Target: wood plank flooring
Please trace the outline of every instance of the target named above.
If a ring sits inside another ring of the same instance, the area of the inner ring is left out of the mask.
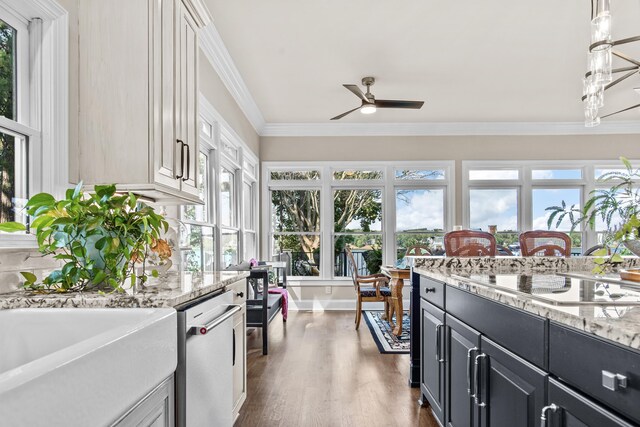
[[[274,319],[269,328],[269,354],[263,357],[261,330],[256,330],[248,338],[248,396],[235,426],[252,427],[270,427],[274,426],[309,427],[411,426],[434,427],[438,425],[428,408],[420,408],[418,404],[419,390],[408,386],[409,354],[380,354],[364,321],[357,332],[354,328],[355,312],[290,312],[288,322],[283,324],[280,317]]]

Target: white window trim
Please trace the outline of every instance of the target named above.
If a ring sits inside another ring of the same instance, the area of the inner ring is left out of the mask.
[[[333,205],[326,200],[331,200],[333,189],[351,189],[378,188],[382,189],[383,215],[382,231],[368,234],[382,234],[382,241],[384,258],[383,263],[387,265],[395,263],[396,245],[395,233],[396,235],[395,188],[417,189],[431,188],[444,188],[445,230],[451,228],[455,217],[455,161],[381,161],[373,162],[355,161],[285,162],[271,161],[261,163],[261,210],[263,214],[261,220],[261,253],[264,258],[272,258],[271,249],[272,233],[271,226],[271,189],[315,189],[321,191],[321,246],[320,253],[322,262],[319,277],[292,277],[301,282],[328,281],[345,281],[351,279],[333,277],[334,266],[333,251],[333,242],[336,234],[333,230]],[[445,171],[445,180],[401,180],[395,178],[395,169],[441,169]],[[333,180],[333,171],[342,169],[361,170],[381,170],[384,178],[377,180],[347,180],[341,181]],[[269,174],[272,170],[299,171],[316,170],[320,171],[320,180],[292,180],[272,181]]]
[[[605,187],[598,184],[595,178],[595,170],[602,168],[624,168],[620,160],[536,160],[532,161],[507,160],[503,161],[462,161],[462,226],[468,228],[470,224],[470,212],[469,189],[474,188],[510,188],[515,187],[519,188],[518,199],[518,232],[532,229],[532,189],[537,188],[558,188],[577,187],[582,189],[581,200],[581,207],[590,196],[590,192],[597,188]],[[519,180],[469,180],[469,171],[473,169],[497,170],[514,169],[519,170]],[[582,179],[544,179],[532,180],[531,175],[533,169],[582,169]],[[590,229],[582,229],[582,250],[587,249],[597,244],[597,232]],[[640,163],[636,160],[631,160],[632,165]]]
[[[40,192],[49,192],[60,198],[69,185],[68,174],[68,144],[69,104],[68,69],[69,65],[68,30],[69,24],[68,13],[56,0],[0,0],[1,5],[26,21],[30,21],[29,28],[30,58],[29,95],[30,99],[29,122],[30,133],[26,133],[29,137],[30,155],[33,163],[30,164],[30,195]],[[1,234],[0,239],[0,248],[36,248],[37,244],[34,235]]]
[[[223,165],[234,172],[235,183],[235,201],[236,227],[223,227],[238,232],[238,261],[246,256],[245,243],[243,182],[248,179],[252,179],[258,189],[259,165],[259,158],[248,146],[202,93],[199,97],[199,110],[202,120],[211,125],[212,135],[208,136],[201,131],[201,149],[209,150],[209,177],[212,219],[215,225],[214,232],[216,259],[216,265],[219,270],[224,268],[222,255],[221,244],[222,231],[220,209],[219,175]],[[260,239],[260,225],[257,218],[259,211],[258,201],[259,197],[257,189],[254,201],[254,220],[255,230],[246,230],[250,233],[255,233],[256,239],[255,245],[256,252],[255,257],[259,257]],[[237,150],[238,154],[237,158],[233,159],[226,155],[222,147],[223,142]],[[243,166],[245,162],[252,167],[253,171],[246,171]]]

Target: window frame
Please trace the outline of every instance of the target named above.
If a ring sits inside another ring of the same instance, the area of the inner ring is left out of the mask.
[[[607,168],[619,169],[623,167],[619,160],[534,160],[530,161],[518,160],[505,160],[503,161],[462,161],[462,226],[468,228],[470,224],[470,209],[469,191],[473,188],[500,188],[516,186],[520,188],[518,203],[519,232],[532,229],[533,217],[532,193],[533,189],[581,189],[580,196],[580,206],[584,206],[585,201],[589,198],[592,190],[607,187],[599,184],[595,178],[595,170]],[[469,171],[473,169],[519,169],[519,180],[469,180]],[[532,171],[542,169],[582,169],[582,179],[532,179]],[[598,232],[587,227],[583,227],[580,231],[582,238],[582,252],[598,243]],[[631,160],[632,165],[639,162]]]
[[[383,265],[395,264],[396,244],[395,188],[419,189],[434,188],[444,188],[444,222],[445,230],[452,226],[455,215],[455,161],[342,161],[334,162],[326,161],[312,162],[268,161],[262,163],[261,191],[262,197],[261,209],[263,213],[261,221],[262,235],[261,253],[269,259],[273,256],[272,247],[274,233],[271,222],[272,212],[271,190],[307,190],[314,189],[320,191],[320,254],[321,260],[320,275],[316,277],[306,277],[298,276],[291,278],[302,282],[352,280],[346,277],[334,277],[335,261],[333,255],[336,235],[363,233],[334,232],[334,212],[332,199],[334,190],[365,189],[380,189],[382,200],[382,230],[368,233],[382,236]],[[443,170],[445,174],[444,180],[404,180],[395,178],[395,169],[426,169]],[[346,170],[380,170],[384,173],[382,179],[360,180],[333,180],[333,171]],[[308,171],[317,170],[320,174],[319,179],[309,180],[272,180],[270,176],[272,171]]]
[[[62,197],[69,184],[68,138],[69,134],[69,58],[69,22],[68,13],[56,0],[40,0],[36,2],[18,2],[7,0],[0,0],[0,13],[18,20],[27,25],[28,33],[27,49],[28,55],[24,59],[29,65],[26,79],[22,76],[22,85],[26,84],[29,88],[21,87],[20,80],[18,91],[26,95],[28,102],[19,101],[18,121],[13,121],[0,116],[0,127],[26,137],[28,146],[28,196],[41,192],[48,192],[57,197]],[[0,235],[0,248],[38,248],[34,234],[4,234]]]

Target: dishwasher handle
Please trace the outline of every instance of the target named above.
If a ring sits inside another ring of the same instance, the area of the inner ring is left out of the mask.
[[[224,313],[210,322],[204,325],[198,325],[192,326],[189,330],[189,335],[204,335],[227,320],[242,309],[240,305],[229,305]]]

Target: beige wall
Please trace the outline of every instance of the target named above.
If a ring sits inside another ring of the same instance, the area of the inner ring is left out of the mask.
[[[575,136],[450,136],[428,137],[261,137],[260,150],[260,160],[265,161],[320,161],[343,160],[366,161],[395,160],[399,161],[418,160],[455,160],[456,176],[456,216],[455,223],[462,223],[461,201],[462,175],[462,160],[601,160],[616,159],[621,156],[640,160],[640,135],[577,135]]]
[[[227,89],[222,81],[207,59],[202,51],[200,53],[200,64],[199,77],[200,91],[224,118],[227,122],[254,153],[257,157],[259,154],[259,137],[254,129]]]

